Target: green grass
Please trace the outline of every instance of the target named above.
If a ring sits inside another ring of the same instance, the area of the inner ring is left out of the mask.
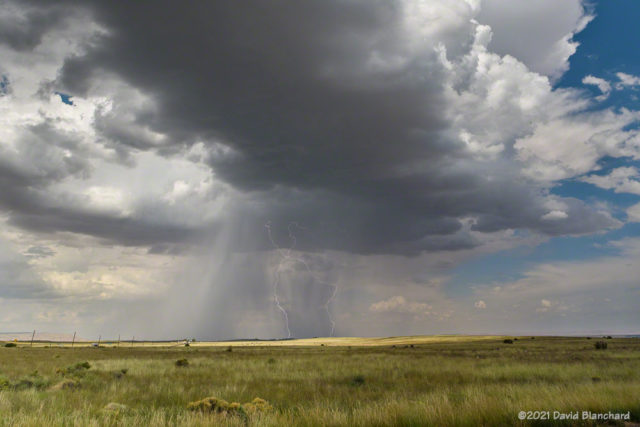
[[[322,347],[317,339],[313,345],[243,346],[235,342],[232,353],[224,346],[208,346],[204,343],[189,347],[140,346],[115,348],[61,348],[20,344],[17,348],[0,347],[0,426],[81,425],[269,425],[334,425],[355,426],[388,425],[416,426],[421,425],[530,425],[517,419],[520,410],[616,412],[631,412],[632,421],[640,421],[640,339],[610,339],[606,350],[595,350],[594,341],[581,338],[521,337],[512,344],[503,343],[504,337],[426,339],[392,339],[393,345],[375,345],[363,338],[364,346],[358,346],[358,339],[348,339],[349,346],[341,346],[338,339]],[[242,415],[189,412],[187,404],[213,396],[228,402],[250,402],[257,397],[267,400],[274,409]],[[103,409],[110,403],[122,404],[127,408]],[[188,366],[176,366],[176,360],[188,359]]]

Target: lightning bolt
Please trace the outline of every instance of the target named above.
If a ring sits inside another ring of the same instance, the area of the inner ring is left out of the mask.
[[[290,223],[287,228],[290,241],[290,245],[288,249],[283,249],[274,242],[271,230],[271,223],[267,222],[265,225],[270,242],[279,254],[281,258],[275,273],[274,285],[273,289],[274,293],[274,300],[277,307],[283,315],[287,332],[287,338],[291,338],[291,334],[289,322],[288,313],[281,304],[278,295],[278,289],[280,281],[280,274],[286,261],[293,261],[301,263],[309,274],[318,282],[332,287],[332,292],[330,296],[322,307],[326,310],[331,326],[330,336],[333,337],[335,329],[335,322],[330,310],[330,306],[336,296],[338,288],[336,285],[329,285],[326,281],[318,279],[317,275],[312,271],[308,264],[303,258],[292,256],[292,251],[294,251],[297,244],[297,238],[292,228],[295,227],[301,229],[306,229],[295,222]]]
[[[278,309],[282,313],[285,323],[287,334],[287,338],[291,338],[291,333],[289,324],[288,313],[281,304],[278,295],[278,288],[280,280],[280,273],[282,269],[284,262],[288,259],[290,250],[288,251],[284,251],[277,245],[273,239],[271,229],[271,225],[269,221],[265,226],[270,241],[279,254],[280,254],[281,258],[275,273],[273,289],[273,295],[274,301]]]
[[[330,337],[334,337],[335,326],[335,322],[332,315],[330,311],[330,305],[333,301],[337,293],[338,288],[336,285],[332,285],[333,290],[331,295],[325,304],[324,307],[327,313],[329,320],[331,324],[331,328]]]

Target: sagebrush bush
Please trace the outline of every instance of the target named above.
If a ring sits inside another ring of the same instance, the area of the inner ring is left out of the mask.
[[[250,413],[261,412],[270,412],[273,408],[267,401],[261,398],[257,397],[249,403],[242,405],[245,410]]]
[[[360,386],[365,384],[365,377],[362,375],[355,375],[351,380],[351,384],[355,386]]]
[[[603,341],[599,341],[595,343],[595,348],[598,349],[607,349],[607,343]]]
[[[92,368],[88,361],[84,362],[80,362],[65,368],[60,368],[56,370],[56,374],[57,373],[63,376],[67,375],[71,375],[82,376],[86,370]]]
[[[214,397],[208,397],[197,401],[191,402],[187,405],[187,409],[200,412],[209,413],[215,413],[229,415],[237,415],[246,418],[249,413],[270,412],[273,408],[267,401],[258,397],[255,398],[250,402],[243,404],[236,402],[229,402],[225,400]]]
[[[36,374],[37,375],[32,375],[20,378],[19,380],[13,382],[4,377],[0,377],[0,391],[4,390],[11,391],[21,391],[34,388],[34,389],[41,390],[46,388],[50,385],[49,380]]]
[[[175,362],[175,366],[178,367],[185,367],[189,365],[189,363],[187,359],[183,358],[184,359],[180,359]]]
[[[508,344],[512,344],[515,342],[511,339],[505,339],[504,338],[503,343]]]
[[[6,343],[5,342],[4,347],[10,348],[11,347],[17,347],[17,344],[15,343],[11,343],[12,342],[8,343]]]

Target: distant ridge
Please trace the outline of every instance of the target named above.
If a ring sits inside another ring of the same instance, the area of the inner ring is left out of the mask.
[[[36,332],[34,339],[36,341],[41,341],[70,342],[73,340],[73,334],[67,334],[42,332]],[[30,332],[0,332],[0,341],[12,341],[16,340],[21,341],[31,341],[33,331]],[[87,341],[86,339],[76,336],[75,342],[80,342]]]

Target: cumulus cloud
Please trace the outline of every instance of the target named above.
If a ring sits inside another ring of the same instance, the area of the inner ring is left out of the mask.
[[[609,96],[612,88],[610,83],[606,80],[590,75],[583,77],[582,82],[584,84],[591,85],[595,85],[601,91],[601,95],[595,98],[600,101],[607,99]]]
[[[568,216],[566,212],[558,210],[554,210],[544,214],[541,218],[544,220],[560,220],[568,218]]]
[[[525,0],[504,1],[500,0],[483,0],[477,19],[482,23],[490,25],[494,33],[490,47],[495,52],[503,55],[508,54],[517,58],[527,65],[531,70],[555,78],[560,77],[569,67],[568,58],[576,52],[578,43],[572,39],[575,34],[583,30],[594,17],[592,13],[586,10],[583,2],[576,0],[559,2],[548,0],[532,2]]]
[[[620,167],[612,170],[606,175],[597,175],[593,174],[580,179],[583,181],[604,189],[614,190],[617,193],[628,193],[640,195],[640,172],[634,167]]]
[[[474,303],[474,307],[476,307],[478,309],[486,309],[486,304],[483,300],[479,300],[475,302]]]
[[[383,313],[388,312],[395,312],[415,314],[429,314],[429,310],[432,308],[429,304],[416,302],[409,302],[402,296],[393,296],[388,299],[371,304],[369,308],[370,311]]]
[[[520,178],[520,166],[512,157],[512,140],[530,133],[532,121],[566,120],[568,95],[553,93],[548,81],[512,57],[501,57],[488,51],[492,30],[473,21],[483,9],[466,2],[425,4],[407,1],[395,5],[366,2],[326,2],[322,7],[304,2],[283,10],[262,5],[187,7],[180,9],[190,29],[176,23],[169,28],[162,24],[169,9],[160,7],[151,12],[144,6],[122,8],[97,1],[89,7],[100,26],[109,29],[86,52],[67,57],[55,86],[80,98],[104,97],[104,81],[122,79],[138,95],[120,98],[117,90],[106,107],[95,107],[96,132],[123,156],[133,148],[171,155],[202,142],[207,162],[218,178],[242,192],[250,191],[263,207],[257,225],[269,218],[282,225],[301,218],[322,237],[311,240],[319,247],[369,253],[402,252],[468,247],[475,244],[463,231],[463,217],[477,217],[477,228],[529,228],[544,233],[563,233],[559,226],[552,232],[542,219],[545,196],[540,189]],[[567,212],[578,232],[586,233],[617,225],[610,218],[573,202],[574,207],[587,216]],[[584,10],[574,7],[564,25],[562,35],[576,30]],[[620,128],[620,118],[614,114],[603,119],[612,129]],[[575,144],[583,144],[600,129],[586,129]],[[188,36],[210,31],[211,26],[217,28],[208,39]],[[521,139],[518,149],[529,154],[532,145]],[[496,206],[514,206],[508,213]],[[287,55],[274,55],[274,46]],[[180,58],[171,58],[171,52],[180,52]],[[497,187],[502,200],[494,200]],[[548,4],[538,12],[548,14]],[[253,16],[251,27],[244,25]],[[172,67],[158,66],[169,61]]]
[[[626,210],[627,218],[629,222],[640,222],[640,203],[633,205]]]
[[[626,87],[634,87],[640,85],[640,77],[621,72],[615,73],[618,78],[620,82],[616,83],[616,89],[622,89]]]

